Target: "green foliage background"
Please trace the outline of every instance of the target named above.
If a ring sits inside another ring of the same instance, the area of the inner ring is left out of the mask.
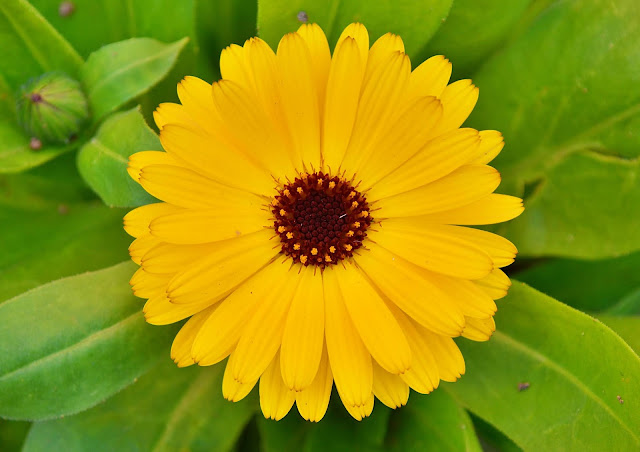
[[[498,451],[640,450],[640,108],[640,4],[635,0],[407,0],[183,0],[73,0],[74,13],[61,16],[58,0],[1,0],[0,9],[0,381],[0,451],[265,451]],[[139,150],[162,149],[149,118],[158,103],[177,100],[175,85],[186,74],[211,80],[219,77],[218,60],[220,49],[259,33],[274,48],[282,35],[298,28],[300,11],[322,26],[333,45],[345,25],[361,20],[375,39],[388,31],[401,35],[414,65],[436,53],[452,59],[455,79],[471,77],[480,88],[480,100],[467,125],[503,131],[507,146],[495,162],[504,179],[499,191],[525,197],[525,214],[497,229],[520,248],[519,260],[507,271],[517,281],[506,298],[498,302],[497,331],[488,344],[459,340],[468,372],[457,384],[444,383],[430,396],[411,395],[408,406],[393,412],[378,404],[371,418],[359,423],[351,419],[333,396],[328,414],[320,424],[305,423],[294,412],[278,424],[261,418],[255,394],[235,405],[221,397],[222,367],[177,369],[167,356],[176,327],[152,327],[143,321],[140,301],[131,296],[127,282],[135,267],[127,258],[128,238],[120,226],[127,209],[153,200],[126,176],[126,157]],[[70,143],[33,151],[16,120],[14,94],[28,79],[53,70],[65,72],[82,82],[92,110],[92,122]]]

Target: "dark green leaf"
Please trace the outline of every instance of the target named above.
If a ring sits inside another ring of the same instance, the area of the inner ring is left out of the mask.
[[[83,62],[81,58],[66,40],[25,0],[2,0],[0,4],[0,41],[2,45],[2,58],[0,58],[0,78],[4,78],[10,88],[14,91],[29,79],[50,71],[63,71],[72,76],[77,75]]]
[[[541,262],[521,272],[517,273],[516,278],[551,296],[583,311],[600,311],[608,309],[629,293],[640,286],[640,251],[629,255],[612,259],[592,261],[565,259],[553,259]]]
[[[94,137],[81,149],[78,155],[78,168],[84,179],[106,204],[113,207],[132,207],[152,203],[155,199],[144,191],[141,186],[130,177],[126,170],[129,156],[134,153],[142,151],[163,149],[158,137],[147,125],[140,112],[138,107],[128,111],[115,114],[105,120]]]
[[[482,447],[483,451],[488,452],[520,452],[523,450],[519,447],[505,435],[493,426],[477,416],[471,416],[477,435]]]
[[[372,44],[378,37],[388,32],[399,34],[404,41],[407,54],[415,58],[424,48],[426,44],[446,17],[452,4],[452,0],[400,0],[393,2],[381,2],[361,0],[258,0],[258,29],[260,36],[264,39],[275,49],[279,41],[286,33],[294,31],[301,25],[297,15],[302,11],[306,13],[309,22],[320,24],[329,40],[330,45],[335,44],[343,29],[352,22],[361,22],[368,28]]]
[[[153,39],[145,38],[134,38],[108,45],[91,54],[82,69],[82,81],[85,86],[95,121],[99,120],[107,114],[120,107],[132,99],[144,93],[166,76],[175,63],[181,51],[188,41],[187,37],[171,44],[164,44]]]
[[[223,367],[178,369],[167,357],[164,362],[133,385],[100,406],[81,414],[69,418],[39,423],[32,429],[22,452],[76,451],[112,452],[139,451],[159,452],[188,451],[192,452],[209,451],[223,452],[230,450],[243,428],[254,413],[257,406],[254,396],[235,404],[224,400],[221,393]]]
[[[132,296],[128,281],[136,266],[130,261],[104,270],[66,278],[41,286],[5,302],[0,305],[0,339],[2,359],[0,363],[0,416],[12,419],[40,420],[74,413],[89,408],[130,384],[168,352],[173,328],[151,326],[145,323],[141,312],[142,302]]]
[[[640,223],[640,210],[631,208],[640,201],[640,185],[636,182],[639,160],[632,160],[640,154],[640,90],[631,89],[639,83],[640,65],[640,18],[636,0],[575,0],[557,2],[549,8],[515,41],[483,66],[475,79],[481,91],[480,99],[470,122],[473,127],[501,130],[508,144],[495,162],[504,177],[505,189],[519,196],[526,192],[525,212],[507,227],[509,235],[519,247],[522,254],[596,258],[617,256],[640,248],[640,231],[630,225]]]
[[[469,452],[482,450],[475,433],[473,425],[466,411],[452,399],[450,395],[443,389],[439,389],[428,395],[424,395],[412,393],[407,405],[392,414],[386,441],[391,451],[402,452],[412,450],[440,452],[441,451],[464,451]]]
[[[0,420],[0,447],[3,452],[18,452],[22,450],[23,443],[31,426],[31,423],[27,422],[8,421]]]
[[[259,413],[257,416],[257,425],[260,436],[260,445],[263,452],[299,452],[308,432],[317,426],[311,423],[306,421],[296,412],[295,406],[290,413],[286,417],[281,420],[276,422],[266,419]]]
[[[500,45],[501,41],[522,15],[532,0],[513,0],[506,2],[502,0],[455,0],[446,20],[428,44],[424,57],[440,54],[445,55],[453,63],[454,79],[457,74],[467,78],[473,70],[482,63],[489,53]]]
[[[525,450],[609,450],[613,443],[618,450],[637,450],[640,446],[640,420],[636,404],[640,397],[640,359],[621,338],[597,320],[552,299],[519,282],[515,282],[508,296],[500,303],[496,319],[498,329],[489,343],[474,343],[464,340],[459,342],[467,364],[467,373],[460,381],[445,387],[461,404],[501,430]],[[618,396],[631,402],[621,404]]]
[[[607,314],[619,316],[622,315],[640,315],[640,287],[637,287],[632,291],[619,300],[616,304],[612,306],[607,310]]]
[[[96,203],[78,204],[69,204],[59,203],[37,210],[28,211],[9,207],[0,207],[0,222],[3,226],[0,238],[0,302],[36,286],[63,277],[86,271],[99,269],[127,259],[127,247],[131,240],[122,229],[122,218],[125,212],[121,210],[109,209]]]

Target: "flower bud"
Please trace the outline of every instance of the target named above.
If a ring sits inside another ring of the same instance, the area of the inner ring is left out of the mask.
[[[88,103],[79,82],[61,73],[52,72],[30,80],[21,87],[17,100],[17,107],[18,121],[30,137],[34,137],[44,142],[57,143],[68,143],[76,136],[89,117]]]

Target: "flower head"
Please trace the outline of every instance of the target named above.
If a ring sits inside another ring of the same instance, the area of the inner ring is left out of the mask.
[[[221,54],[222,80],[211,84],[189,76],[177,86],[181,104],[161,104],[154,115],[165,152],[143,151],[130,157],[129,174],[161,202],[137,208],[125,217],[125,229],[136,238],[129,249],[133,260],[141,266],[131,280],[135,295],[148,299],[144,309],[147,322],[166,325],[190,317],[173,342],[171,355],[179,366],[215,364],[227,358],[222,394],[234,402],[246,396],[259,380],[261,409],[266,417],[281,419],[295,402],[302,417],[315,422],[324,416],[334,382],[348,413],[358,420],[371,414],[375,397],[392,408],[406,404],[410,389],[429,394],[442,381],[454,381],[465,372],[464,360],[452,338],[460,335],[473,340],[487,340],[494,330],[495,299],[505,295],[511,282],[499,268],[512,263],[517,249],[508,241],[491,233],[465,226],[507,221],[523,212],[521,199],[493,193],[501,180],[498,172],[486,164],[504,147],[500,132],[460,128],[476,103],[479,91],[468,79],[448,84],[452,66],[442,55],[431,58],[412,70],[399,36],[385,34],[370,47],[366,27],[354,23],[344,30],[331,57],[327,40],[319,26],[304,24],[297,32],[284,36],[275,54],[264,41],[253,37],[242,47],[230,45]]]

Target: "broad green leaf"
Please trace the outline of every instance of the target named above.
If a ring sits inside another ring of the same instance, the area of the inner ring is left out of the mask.
[[[358,0],[258,0],[258,29],[260,36],[264,39],[275,49],[280,39],[287,33],[297,30],[301,24],[297,14],[304,12],[308,18],[308,22],[319,24],[327,35],[330,45],[334,45],[344,28],[352,22],[361,22],[367,27],[372,43],[379,37],[388,32],[392,32],[401,36],[405,45],[406,52],[411,58],[419,55],[431,37],[446,18],[453,0],[399,0],[392,2],[386,1],[382,2]]]
[[[132,154],[140,151],[155,150],[161,151],[163,149],[158,137],[147,125],[140,112],[139,107],[128,111],[114,114],[105,120],[95,135],[80,151],[78,155],[78,168],[83,178],[107,205],[114,207],[132,207],[151,203],[155,199],[143,190],[141,186],[130,177],[127,172],[128,157]]]
[[[83,62],[81,58],[71,46],[26,0],[1,0],[0,5],[0,43],[2,43],[2,58],[0,58],[0,77],[4,79],[13,92],[30,78],[52,71],[62,71],[72,76],[77,75]]]
[[[299,415],[294,407],[290,413],[286,417],[281,420],[276,422],[266,419],[259,412],[257,415],[257,425],[260,437],[260,447],[263,452],[299,452],[308,432],[316,426],[306,421]]]
[[[221,393],[223,366],[219,365],[212,368],[197,368],[179,369],[166,357],[163,363],[159,365],[133,385],[101,405],[76,416],[36,424],[29,434],[23,452],[76,451],[110,452],[119,451],[171,452],[175,451],[206,452],[211,451],[222,452],[230,450],[258,406],[253,396],[235,404],[224,400]]]
[[[443,389],[439,389],[428,395],[412,393],[408,404],[392,414],[386,441],[389,450],[401,452],[412,450],[440,452],[441,451],[481,452],[482,450],[476,436],[472,422],[465,410],[453,400],[449,394]]]
[[[200,47],[198,63],[198,70],[207,74],[210,79],[220,77],[219,66],[219,55],[223,49],[233,43],[243,45],[245,40],[257,34],[256,24],[257,18],[257,0],[219,0],[215,1],[196,1],[196,30]]]
[[[502,0],[455,0],[445,22],[429,42],[423,56],[428,57],[432,55],[443,54],[453,63],[454,78],[468,77],[475,68],[481,65],[487,56],[497,47],[520,18],[532,0],[513,0],[506,2]],[[456,77],[457,73],[463,77]]]
[[[121,210],[108,209],[97,202],[80,204],[52,204],[37,210],[28,211],[11,207],[0,207],[0,221],[3,231],[0,237],[0,302],[40,285],[62,277],[99,269],[128,259],[127,248],[131,240],[122,229],[122,218],[125,212]]]
[[[613,443],[618,450],[637,450],[640,446],[640,420],[638,405],[640,398],[640,359],[622,339],[599,321],[554,300],[522,283],[514,282],[509,294],[500,304],[496,317],[497,331],[488,343],[475,343],[465,340],[458,341],[467,365],[466,375],[458,382],[444,386],[458,402],[508,435],[517,444],[525,450],[608,450]],[[629,403],[620,404],[618,395]]]
[[[625,296],[640,286],[640,251],[629,255],[611,259],[590,261],[567,259],[553,259],[541,262],[516,274],[516,278],[555,298],[583,311],[599,311],[606,310],[616,304]]]
[[[640,80],[640,47],[636,45],[640,38],[640,17],[636,0],[573,0],[554,3],[516,40],[484,65],[474,80],[480,88],[480,98],[469,124],[478,128],[499,130],[505,135],[506,147],[495,162],[503,176],[505,189],[511,193],[526,196],[524,213],[507,226],[508,236],[514,240],[523,255],[551,255],[588,258],[611,257],[640,249],[640,233],[630,225],[640,223],[640,210],[631,208],[640,200],[640,185],[635,182],[639,161],[632,159],[640,155],[640,91],[632,89]]]
[[[632,291],[627,294],[616,303],[607,310],[607,314],[619,316],[624,315],[640,315],[640,285]]]
[[[635,352],[640,356],[640,316],[626,316],[604,315],[598,315],[599,320],[611,328],[624,339]]]
[[[523,450],[519,447],[505,435],[490,424],[478,417],[472,415],[471,418],[484,452],[520,452]]]
[[[10,421],[0,420],[0,447],[3,452],[18,452],[22,450],[23,443],[31,426],[31,423],[27,422]]]
[[[82,81],[85,87],[95,121],[99,120],[107,114],[115,110],[134,98],[146,92],[163,78],[174,65],[181,51],[189,39],[185,38],[171,44],[164,44],[151,38],[133,38],[108,45],[91,54],[82,69]]]
[[[103,270],[66,278],[41,286],[0,304],[0,352],[3,358],[0,362],[0,416],[11,419],[41,420],[75,413],[93,406],[131,383],[155,364],[161,356],[167,356],[174,328],[156,327],[146,324],[142,314],[142,302],[131,294],[128,281],[135,269],[134,263],[127,262]]]

